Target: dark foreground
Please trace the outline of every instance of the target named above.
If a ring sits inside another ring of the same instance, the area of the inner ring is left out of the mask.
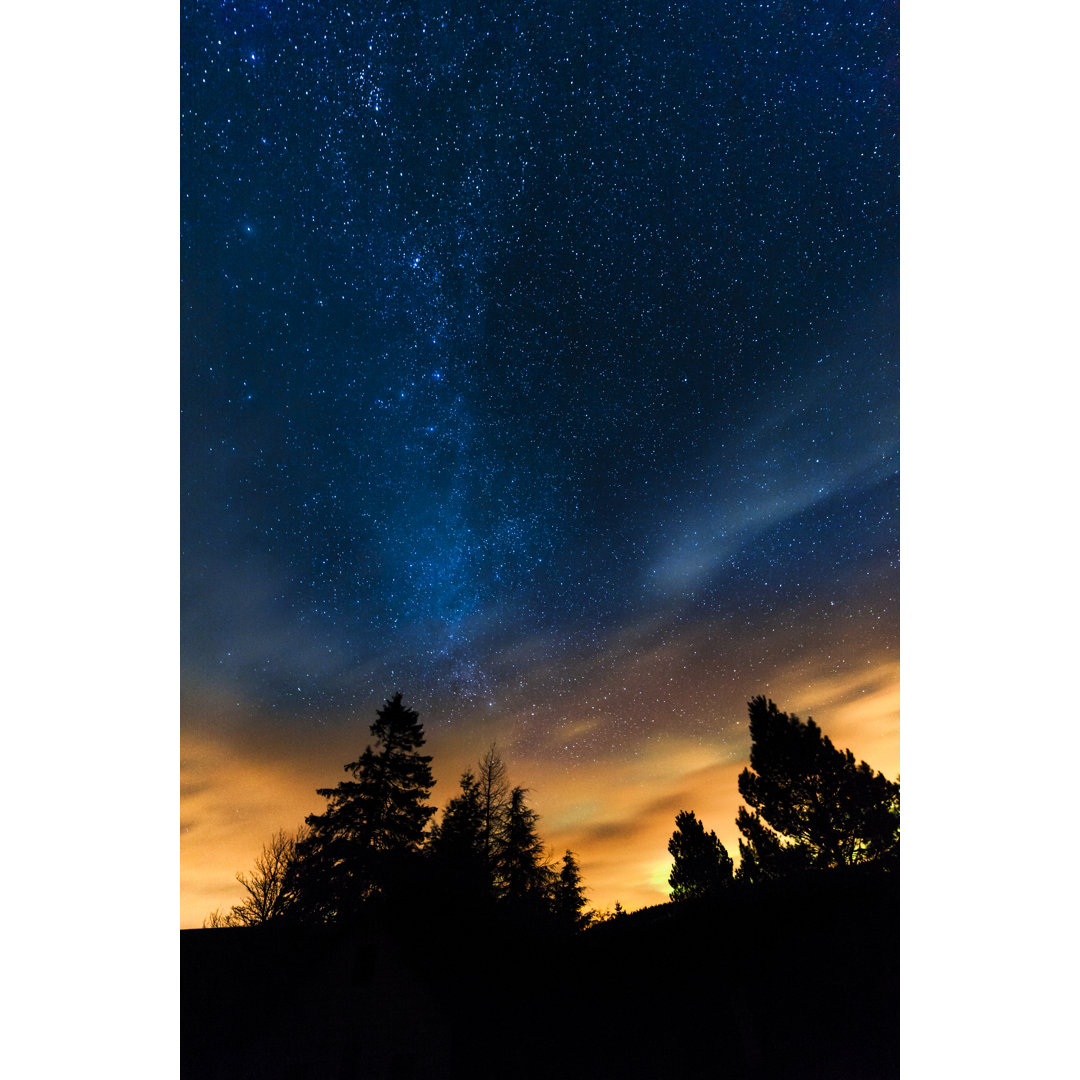
[[[181,1075],[188,1080],[302,1080],[510,1078],[733,1078],[739,1080],[880,1080],[899,1076],[899,897],[896,877],[833,875],[737,891],[710,905],[662,905],[607,923],[570,939],[450,912],[433,897],[433,911],[400,913],[366,927],[311,930],[225,929],[181,931]]]

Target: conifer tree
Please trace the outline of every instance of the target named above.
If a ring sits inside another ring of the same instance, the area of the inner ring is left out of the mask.
[[[587,921],[584,911],[586,901],[579,868],[572,852],[567,850],[563,857],[562,864],[554,889],[553,908],[556,919],[560,925],[570,930],[580,930]]]
[[[465,770],[459,781],[461,793],[450,800],[445,809],[440,823],[432,826],[428,846],[432,852],[447,856],[457,861],[478,860],[482,857],[483,835],[483,817],[478,784],[472,770]]]
[[[736,876],[737,880],[744,883],[753,883],[790,875],[810,868],[812,860],[808,850],[798,844],[785,844],[779,836],[765,824],[758,813],[751,813],[741,805],[737,812],[736,823],[742,835],[739,840],[740,863]]]
[[[299,896],[298,911],[311,920],[332,921],[350,915],[381,890],[407,857],[419,850],[428,821],[436,809],[426,803],[434,783],[430,767],[431,758],[419,752],[426,738],[416,712],[403,705],[399,692],[380,709],[370,730],[375,746],[369,745],[356,761],[344,766],[354,779],[340,782],[335,788],[317,789],[327,800],[326,812],[306,818],[312,834],[299,846],[295,890]]]
[[[899,856],[899,785],[874,772],[865,762],[857,763],[850,750],[838,751],[811,718],[806,721],[780,711],[773,702],[760,695],[748,703],[752,744],[750,767],[739,776],[738,789],[750,810],[740,807],[738,824],[745,840],[739,841],[743,864],[739,877],[752,880],[781,876],[802,867],[831,868],[858,863],[895,864]]]
[[[432,826],[427,848],[438,872],[455,893],[475,901],[482,896],[492,897],[493,891],[493,878],[490,866],[484,852],[484,819],[479,786],[472,770],[465,770],[460,779],[460,794],[451,799],[444,810],[441,822]]]
[[[542,861],[543,844],[537,832],[538,815],[525,802],[526,788],[516,787],[511,790],[507,813],[505,835],[498,858],[498,868],[505,898],[512,903],[544,898],[552,874]]]
[[[713,831],[707,833],[693,811],[682,811],[676,817],[676,829],[669,841],[668,849],[674,860],[669,880],[673,901],[712,895],[731,882],[733,865],[730,856]]]

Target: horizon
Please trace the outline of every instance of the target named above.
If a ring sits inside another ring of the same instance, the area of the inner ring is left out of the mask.
[[[671,861],[667,846],[679,810],[691,810],[717,835],[738,867],[740,859],[735,814],[742,801],[737,788],[738,774],[749,765],[749,735],[743,759],[692,740],[674,740],[654,757],[632,756],[615,765],[553,769],[544,759],[533,759],[540,782],[531,782],[524,765],[507,753],[510,782],[528,788],[530,805],[540,813],[538,828],[548,857],[555,862],[567,848],[574,852],[581,870],[589,909],[610,912],[618,901],[626,912],[668,902]],[[279,829],[294,833],[307,813],[322,813],[326,804],[314,788],[333,785],[344,776],[343,766],[369,744],[368,722],[355,725],[365,733],[359,745],[349,752],[351,733],[346,727],[327,736],[318,746],[342,751],[336,768],[322,769],[316,754],[308,757],[298,775],[294,765],[275,765],[275,754],[249,754],[238,768],[255,773],[244,781],[219,777],[219,784],[252,793],[252,803],[237,802],[241,823],[222,823],[203,849],[201,863],[190,855],[182,871],[181,929],[198,929],[214,909],[226,910],[244,897],[234,873],[249,872],[264,843]],[[779,707],[806,720],[813,718],[839,750],[851,749],[855,756],[892,780],[899,776],[897,686],[888,683],[874,697],[842,695],[829,716],[847,715],[846,725],[829,725],[822,712],[806,713],[777,702]],[[456,795],[461,772],[475,764],[490,743],[480,745],[471,759],[463,746],[453,756],[440,754],[423,714],[419,715],[427,740],[422,752],[431,755],[436,784],[429,803],[438,807],[438,821],[448,799]],[[613,793],[596,787],[596,770],[611,771]],[[208,743],[194,750],[194,755],[212,756],[214,748]],[[880,764],[891,751],[896,769]],[[373,702],[371,720],[383,702]],[[444,729],[442,743],[454,746]],[[879,761],[859,748],[877,752]],[[506,748],[495,738],[500,755]]]

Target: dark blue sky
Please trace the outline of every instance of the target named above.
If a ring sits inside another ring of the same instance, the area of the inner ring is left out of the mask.
[[[804,699],[780,707],[819,709],[893,682],[898,633],[898,11],[896,3],[284,3],[185,3],[182,24],[182,646],[185,731],[250,742],[271,728],[303,741],[317,725],[347,726],[361,741],[376,705],[400,688],[430,727],[469,735],[483,714],[526,759],[544,761],[557,746],[585,768],[639,745],[642,730],[731,742],[749,696],[797,685]],[[621,703],[574,740],[565,733],[611,692]],[[667,659],[653,683],[626,675],[659,649]],[[822,678],[848,687],[813,696]]]
[[[631,615],[667,608],[774,605],[773,589],[831,588],[859,563],[897,549],[897,39],[892,5],[311,5],[188,4],[183,21],[183,552],[185,664],[269,700],[294,693],[324,701],[348,692],[348,668],[403,641],[403,672],[433,680],[464,659],[484,678],[478,638],[530,632],[594,636]],[[323,642],[338,655],[308,671]],[[253,645],[276,627],[290,642]]]

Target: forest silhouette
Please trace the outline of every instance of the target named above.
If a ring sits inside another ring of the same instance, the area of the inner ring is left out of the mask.
[[[276,832],[247,873],[237,874],[245,898],[227,912],[212,912],[201,931],[181,931],[181,1072],[183,1077],[591,1077],[880,1078],[899,1076],[899,785],[833,745],[812,719],[803,722],[760,695],[750,701],[751,762],[739,777],[739,864],[689,808],[674,818],[670,902],[633,912],[587,910],[586,889],[573,851],[549,860],[526,788],[514,786],[494,745],[464,774],[438,821],[429,799],[434,783],[420,718],[396,694],[377,712],[369,744],[335,787],[317,789],[327,805],[294,833]]]

